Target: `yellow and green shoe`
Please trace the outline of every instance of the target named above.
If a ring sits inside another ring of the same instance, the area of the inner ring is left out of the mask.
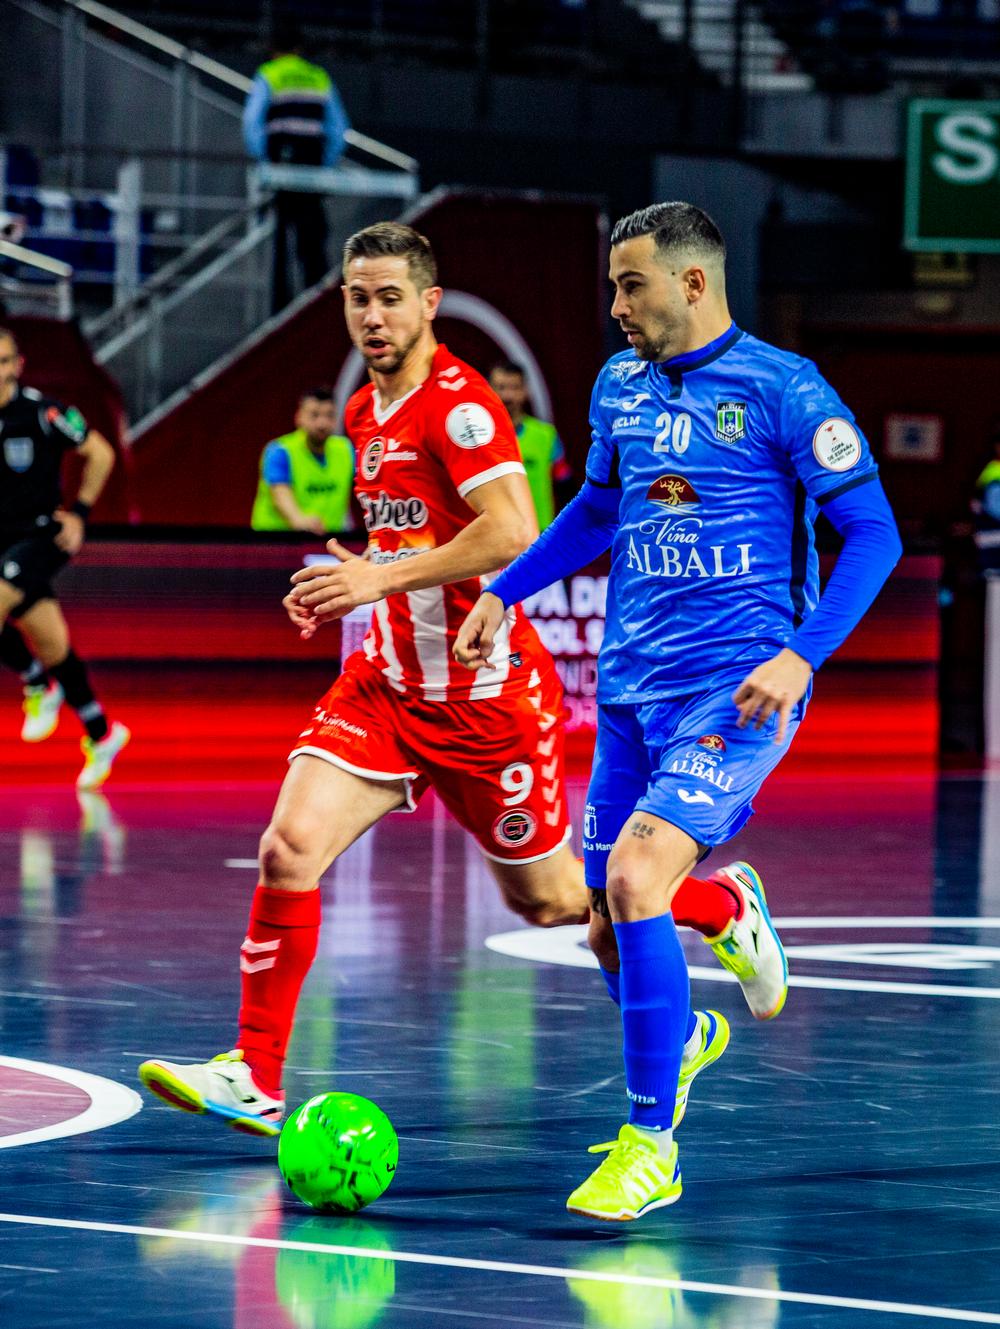
[[[702,1039],[701,1048],[691,1060],[682,1064],[678,1084],[672,1128],[677,1129],[684,1117],[691,1087],[696,1076],[722,1056],[730,1041],[730,1026],[722,1014],[715,1011],[696,1011],[695,1015],[701,1030]]]
[[[608,1156],[592,1174],[568,1198],[566,1207],[570,1212],[607,1222],[632,1221],[655,1209],[675,1203],[682,1194],[682,1182],[676,1142],[666,1157],[661,1156],[654,1141],[627,1122],[621,1128],[617,1140],[591,1146],[589,1153],[608,1152]]]

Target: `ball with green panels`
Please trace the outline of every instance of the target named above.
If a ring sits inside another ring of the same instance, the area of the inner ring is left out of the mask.
[[[390,1120],[376,1104],[361,1096],[337,1091],[314,1096],[293,1112],[282,1129],[278,1147],[278,1166],[291,1191],[308,1206],[327,1213],[348,1214],[358,1211],[382,1195],[393,1179],[398,1161],[398,1137]]]

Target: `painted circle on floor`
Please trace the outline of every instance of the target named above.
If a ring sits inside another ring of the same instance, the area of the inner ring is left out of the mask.
[[[1000,946],[959,943],[942,943],[920,939],[912,942],[886,941],[837,942],[812,945],[786,945],[786,954],[794,960],[823,965],[894,968],[906,971],[980,971],[992,969],[1000,975]],[[793,917],[773,919],[776,928],[785,934],[809,930],[881,932],[918,931],[1000,931],[1000,918],[921,916],[852,916],[848,917]],[[536,962],[595,969],[598,963],[586,945],[587,927],[574,925],[545,931],[520,929],[487,937],[485,946],[499,953]],[[789,987],[911,995],[1000,999],[1000,982],[965,985],[842,976],[833,973],[799,974],[793,963]],[[712,982],[735,983],[736,978],[721,968],[688,964],[691,978]]]
[[[0,1056],[0,1149],[47,1141],[101,1129],[127,1119],[140,1110],[142,1101],[138,1093],[114,1081],[59,1065]]]

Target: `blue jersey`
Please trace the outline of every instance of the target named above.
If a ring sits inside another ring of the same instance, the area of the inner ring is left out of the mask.
[[[644,362],[630,350],[611,357],[598,376],[591,402],[592,443],[586,473],[593,485],[621,488],[619,527],[613,541],[605,636],[600,657],[598,699],[604,703],[635,703],[699,691],[708,675],[745,673],[780,650],[816,606],[820,584],[812,527],[819,505],[878,476],[870,449],[848,409],[810,361],[767,344],[732,326],[721,338],[699,350],[663,363]]]

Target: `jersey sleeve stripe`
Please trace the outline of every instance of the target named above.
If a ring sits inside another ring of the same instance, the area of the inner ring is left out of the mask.
[[[459,495],[464,498],[473,490],[482,485],[505,475],[514,474],[527,475],[522,462],[504,462],[483,471],[461,483],[457,488]]]
[[[820,506],[860,486],[872,482],[878,478],[878,470],[872,470],[854,477],[819,496],[814,501]]]

